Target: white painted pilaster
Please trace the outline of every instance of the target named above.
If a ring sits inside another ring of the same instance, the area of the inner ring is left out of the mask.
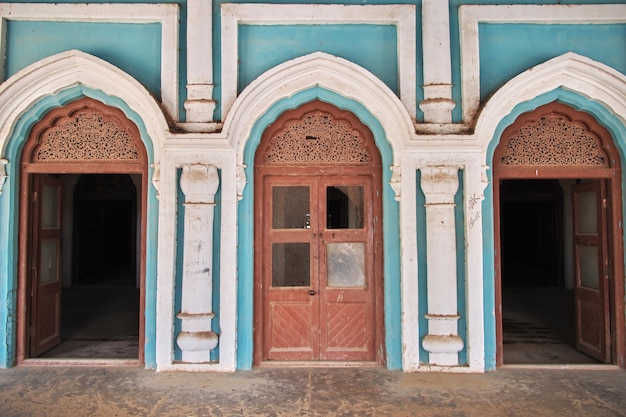
[[[403,371],[412,372],[419,370],[420,363],[419,352],[419,302],[418,279],[418,256],[416,210],[416,169],[414,163],[406,158],[402,162],[400,213],[400,221],[402,269],[401,283],[402,293],[402,361]]]
[[[468,366],[472,372],[483,372],[485,365],[485,347],[483,287],[483,212],[484,190],[488,184],[487,171],[488,167],[481,163],[481,157],[478,155],[464,167],[464,203],[466,247],[466,302],[467,328],[466,337]]]
[[[421,186],[425,196],[427,244],[427,262],[428,312],[426,316],[428,320],[429,332],[422,341],[423,348],[430,353],[430,363],[434,365],[453,366],[458,364],[458,353],[463,347],[463,340],[459,337],[457,324],[459,317],[458,312],[456,274],[456,245],[454,207],[454,197],[458,188],[458,166],[427,166],[421,168]]]
[[[183,274],[181,311],[177,316],[181,321],[181,332],[177,338],[177,343],[181,350],[183,362],[194,363],[210,362],[210,352],[218,345],[218,335],[211,330],[211,322],[215,315],[212,310],[212,283],[213,222],[215,203],[215,194],[219,186],[219,179],[217,168],[212,165],[195,164],[183,166],[180,181],[181,189],[185,196],[183,267]]]
[[[452,111],[456,105],[452,98],[452,84],[450,38],[449,5],[447,0],[422,0],[422,28],[423,56],[424,100],[418,105],[424,113],[424,122],[429,123],[452,123]]]
[[[187,16],[187,99],[184,104],[186,111],[186,121],[190,123],[208,123],[213,121],[214,112],[216,104],[213,98],[213,92],[212,25],[212,0],[187,0],[188,11]]]

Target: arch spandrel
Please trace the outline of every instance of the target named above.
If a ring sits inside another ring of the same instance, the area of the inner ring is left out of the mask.
[[[400,100],[391,89],[375,76],[365,69],[347,60],[324,53],[317,52],[281,64],[263,74],[247,87],[243,91],[236,100],[224,123],[224,132],[236,149],[238,165],[243,165],[244,151],[253,129],[258,120],[280,101],[311,89],[321,88],[362,105],[383,126],[385,137],[392,149],[392,165],[399,164],[401,151],[414,134],[413,122]]]
[[[528,70],[509,81],[490,98],[481,111],[476,123],[475,131],[482,150],[487,152],[501,138],[498,130],[502,128],[503,121],[516,117],[515,112],[518,105],[529,102],[543,95],[562,89],[572,92],[600,104],[611,112],[621,123],[626,125],[626,102],[623,98],[626,90],[626,76],[606,65],[575,53],[566,53]]]

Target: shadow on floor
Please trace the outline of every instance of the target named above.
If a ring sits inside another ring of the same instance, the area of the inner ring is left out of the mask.
[[[137,359],[139,355],[139,290],[129,285],[107,285],[74,286],[62,289],[61,334],[61,344],[40,356],[41,358],[132,359]]]
[[[502,306],[504,357],[504,364],[596,364],[598,361],[575,349],[575,322],[574,297],[573,290],[568,290],[557,288],[504,288]]]

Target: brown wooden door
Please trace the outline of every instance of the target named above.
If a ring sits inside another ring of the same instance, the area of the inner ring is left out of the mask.
[[[60,179],[47,175],[35,175],[32,199],[32,233],[30,261],[30,280],[32,287],[31,318],[31,331],[30,356],[35,357],[60,343],[61,281],[61,272],[62,260],[61,256],[62,218],[62,183]]]
[[[609,279],[608,256],[606,233],[607,209],[604,181],[595,180],[573,186],[575,265],[576,340],[577,348],[598,360],[606,363],[610,362],[610,325],[608,283]]]
[[[314,360],[375,361],[375,267],[374,262],[375,202],[371,176],[279,176],[269,175],[264,177],[264,184],[263,217],[263,241],[262,260],[264,316],[264,360]]]

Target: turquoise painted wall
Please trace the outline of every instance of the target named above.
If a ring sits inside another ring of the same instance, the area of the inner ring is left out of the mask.
[[[15,359],[15,343],[16,333],[15,310],[17,290],[17,224],[15,220],[18,216],[19,189],[18,185],[19,165],[13,162],[7,166],[8,179],[3,188],[3,192],[0,196],[0,243],[0,278],[0,328],[0,367],[12,366]],[[121,100],[107,95],[102,92],[81,86],[77,86],[63,91],[53,96],[48,96],[33,105],[18,121],[7,143],[4,156],[10,161],[19,161],[22,149],[31,128],[41,117],[54,108],[62,106],[72,101],[87,96],[120,109],[137,125],[148,156],[148,166],[153,162],[153,152],[152,143],[142,119]],[[158,204],[156,192],[148,180],[147,188],[148,198],[147,214],[145,306],[145,367],[156,368],[156,275]],[[150,179],[154,169],[149,168],[147,174]]]
[[[594,25],[548,25],[526,24],[479,24],[480,58],[481,102],[485,100],[513,77],[529,69],[550,59],[568,52],[574,52],[605,64],[626,74],[626,24]]]
[[[481,97],[486,97],[511,77],[545,60],[571,50],[593,58],[624,71],[625,55],[612,53],[624,49],[624,25],[613,25],[603,34],[588,25],[548,25],[533,30],[534,36],[518,36],[513,33],[517,30],[508,27],[521,25],[489,25],[506,27],[481,30],[481,57],[487,61],[497,63],[488,67],[481,66],[481,71],[485,71],[481,88]],[[114,37],[129,29],[121,31],[114,30],[110,40],[109,28],[93,30],[81,29],[69,39],[62,39],[64,31],[55,30],[43,32],[48,37],[54,32],[54,38],[61,36],[59,43],[46,38],[47,44],[39,48],[21,48],[17,53],[15,48],[7,48],[8,58],[13,59],[17,68],[25,64],[17,61],[34,62],[35,58],[50,55],[50,51],[77,48],[101,57],[118,66],[138,79],[155,95],[159,95],[159,81],[153,74],[159,70],[159,65],[153,65],[153,57],[138,58],[134,53],[146,54],[153,46],[126,48],[127,42],[113,47]],[[297,50],[280,50],[278,55],[262,56],[265,69],[270,61],[277,62],[278,56],[293,57],[306,51],[320,50],[339,55],[352,54],[347,58],[370,70],[390,86],[397,85],[388,72],[391,61],[378,59],[379,54],[361,55],[362,48],[342,48],[339,43],[333,46],[327,42],[320,44],[324,30],[316,30],[315,39],[305,39],[306,29],[289,34],[304,38],[306,42],[297,44]],[[452,61],[453,97],[457,105],[453,112],[453,121],[461,122],[460,63],[458,9],[461,4],[502,4],[501,0],[450,0],[450,10]],[[218,103],[215,115],[216,120],[221,120],[221,108],[220,7],[223,1],[213,1],[214,73],[214,97]],[[421,12],[419,0],[354,0],[317,2],[319,4],[416,4],[417,56],[416,74],[418,87],[422,84]],[[179,70],[180,80],[179,92],[180,98],[179,111],[183,121],[185,113],[183,103],[186,97],[186,0],[173,0],[180,8],[181,18]],[[622,4],[624,0],[509,0],[506,4]],[[108,28],[130,26],[144,38],[137,38],[131,33],[124,37],[125,41],[144,42],[148,38],[150,43],[159,38],[141,25],[106,24]],[[249,83],[260,71],[256,63],[249,64],[248,55],[244,53],[240,88]],[[64,23],[22,22],[10,21],[9,25],[25,26],[56,25],[94,27],[100,23]],[[149,0],[101,0],[90,3],[154,3]],[[281,4],[310,4],[308,0],[278,0],[270,3]],[[340,36],[349,39],[358,39],[349,24]],[[544,42],[544,32],[556,35],[556,42]],[[16,3],[51,3],[43,0],[15,0]],[[238,0],[231,3],[268,3],[264,0]],[[393,49],[388,47],[373,49],[387,56]],[[416,102],[423,100],[422,90],[418,88]],[[277,36],[280,42],[290,42],[287,36]],[[83,3],[83,0],[66,0],[62,3]],[[503,52],[515,59],[499,59]],[[252,32],[265,31],[259,26],[253,26]],[[510,31],[511,35],[502,37],[500,31]],[[422,120],[423,114],[418,110],[418,120]],[[586,31],[593,32],[591,36],[585,36]]]
[[[267,69],[268,62],[280,63],[292,58],[316,51],[326,52],[346,58],[373,72],[396,92],[398,83],[397,70],[392,74],[390,68],[391,64],[397,67],[397,58],[393,63],[386,58],[397,53],[396,43],[383,45],[379,36],[391,37],[389,26],[383,25],[346,25],[339,35],[339,39],[332,39],[329,35],[339,29],[340,25],[329,25],[335,28],[324,29],[324,25],[307,25],[304,30],[299,30],[294,26],[288,26],[289,36],[284,35],[279,28],[278,35],[270,41],[276,45],[285,45],[285,49],[272,49],[271,55],[259,57],[265,62],[259,67],[253,62],[249,62],[252,57],[247,53],[239,56],[243,64],[240,69],[248,74],[243,77],[239,76],[239,91],[259,74],[261,67]],[[259,0],[247,0],[223,1],[215,0],[213,4],[213,39],[216,45],[221,45],[221,34],[219,29],[221,25],[220,10],[221,3],[261,3],[284,4],[312,4],[306,0],[279,0],[275,1]],[[416,13],[417,28],[421,27],[420,1],[410,0],[393,1],[389,0],[329,0],[314,2],[316,4],[339,4],[354,5],[377,4],[417,4]],[[213,54],[215,82],[214,97],[218,103],[215,115],[215,119],[221,119],[220,101],[221,97],[221,58],[219,48],[215,48]],[[422,85],[421,30],[417,32],[417,57],[416,74],[417,86]],[[266,37],[269,31],[258,25],[251,26],[243,29],[244,35],[249,36],[257,32]],[[303,43],[297,44],[290,42],[289,35],[303,40]],[[418,87],[416,102],[423,100],[423,93]],[[360,37],[362,35],[374,43],[369,47]],[[267,40],[262,41],[267,52]],[[345,42],[345,38],[353,42]],[[313,37],[307,38],[307,33]],[[255,38],[248,41],[255,42]],[[382,62],[381,57],[387,62]],[[422,113],[418,111],[420,118]]]
[[[428,302],[427,293],[428,289],[427,282],[428,271],[427,258],[427,245],[425,197],[421,187],[421,170],[416,170],[416,219],[418,274],[418,320],[419,332],[418,336],[419,344],[419,359],[420,363],[429,363],[429,352],[424,349],[422,345],[422,340],[428,333],[428,319],[425,317],[428,312]]]
[[[331,103],[340,108],[354,113],[372,132],[381,155],[383,168],[393,164],[391,147],[379,122],[361,105],[328,90],[317,87],[299,93],[275,103],[263,116],[256,121],[244,150],[244,159],[247,184],[238,207],[239,224],[247,227],[238,227],[238,324],[237,369],[248,369],[252,368],[253,340],[253,264],[249,260],[253,258],[254,190],[254,155],[263,131],[284,112],[316,99]],[[388,369],[402,369],[401,329],[401,315],[399,206],[392,188],[388,185],[391,178],[391,170],[383,169],[382,178],[384,261],[383,271],[384,279],[385,343]]]
[[[344,58],[365,68],[382,80],[394,93],[398,94],[398,64],[396,27],[392,25],[373,25],[353,24],[351,25],[274,25],[266,26],[240,25],[239,30],[239,61],[238,88],[239,92],[264,72],[288,60],[314,52],[320,51]]]
[[[450,10],[452,74],[453,92],[453,99],[457,105],[453,112],[453,121],[458,122],[462,121],[461,91],[460,56],[459,7],[465,4],[500,5],[504,3],[513,5],[520,4],[541,4],[545,5],[570,4],[623,4],[625,0],[508,0],[504,2],[500,0],[449,0]],[[560,32],[558,43],[547,42],[537,36],[529,36],[527,32],[514,38],[510,37],[501,40],[505,45],[498,45],[498,49],[504,49],[507,54],[513,57],[513,61],[517,62],[527,51],[515,49],[513,44],[509,45],[508,42],[521,43],[525,41],[539,43],[542,50],[541,54],[549,58],[562,54],[558,52],[569,46],[573,52],[579,40],[586,44],[587,40],[580,37],[575,33],[569,33],[573,36],[569,39],[564,32]],[[498,51],[491,49],[487,46],[482,44],[483,40],[490,41],[481,37],[485,34],[481,34],[480,56],[492,61],[498,61]],[[603,38],[594,36],[596,53],[602,54],[602,62],[613,53],[609,48],[597,47],[604,44]],[[517,70],[508,74],[509,78],[539,63],[540,61],[532,65],[527,62],[518,66]],[[481,96],[483,97],[489,94],[490,86],[482,86],[485,79],[481,77]],[[505,79],[507,75],[498,68],[493,68],[498,79]],[[516,25],[508,24],[498,24],[504,29]],[[556,27],[564,25],[546,25],[550,27]],[[571,25],[579,28],[586,25]],[[623,46],[621,57],[625,56]],[[536,53],[531,50],[532,54]]]
[[[160,97],[161,76],[160,72],[161,60],[161,26],[156,24],[81,23],[16,21],[8,20],[7,24],[5,77],[9,77],[27,66],[46,57],[72,49],[77,49],[100,58],[118,67],[138,80],[156,97]]]

